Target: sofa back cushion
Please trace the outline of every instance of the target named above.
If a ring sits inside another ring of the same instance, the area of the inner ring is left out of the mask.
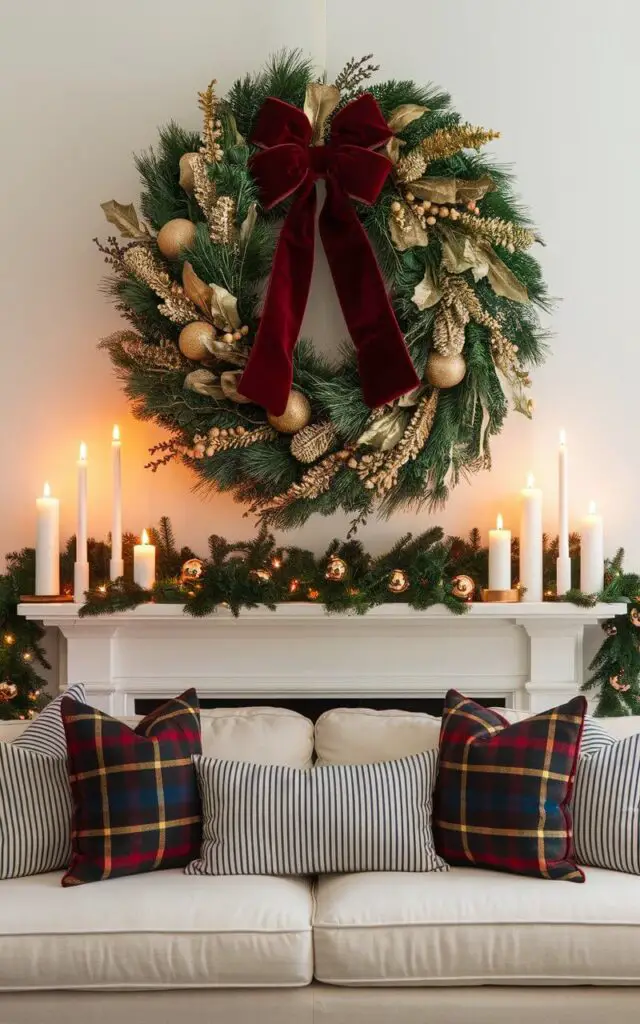
[[[316,754],[319,764],[363,764],[380,761],[392,760],[417,754],[427,750],[438,750],[440,718],[427,714],[397,710],[376,710],[364,708],[333,708],[318,718],[315,729],[315,742]]]
[[[203,756],[268,764],[282,764],[300,768],[309,767],[313,758],[314,734],[313,723],[298,713],[284,708],[270,707],[204,709],[200,711]],[[12,741],[21,735],[29,723],[12,722],[0,722],[0,741]],[[141,720],[141,716],[129,716],[118,719],[133,729]],[[91,704],[90,694],[86,701]]]

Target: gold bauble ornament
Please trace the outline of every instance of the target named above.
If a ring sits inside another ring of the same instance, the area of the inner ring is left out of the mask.
[[[640,613],[637,608],[633,607],[630,612],[630,621],[632,625],[636,628],[640,628]]]
[[[159,231],[156,240],[158,247],[164,256],[169,259],[178,259],[183,249],[190,247],[194,243],[196,232],[196,225],[189,220],[181,218],[177,218],[167,222]]]
[[[346,562],[337,556],[331,555],[328,560],[325,572],[325,579],[334,582],[342,581],[346,576],[348,567]]]
[[[472,600],[475,592],[475,583],[473,579],[467,575],[461,574],[454,577],[452,581],[452,595],[467,602]]]
[[[390,592],[396,594],[404,593],[409,588],[410,584],[408,575],[403,569],[394,569],[390,575],[387,587]]]
[[[203,321],[195,321],[186,325],[179,334],[179,349],[186,358],[195,361],[200,361],[211,352],[211,344],[215,341],[216,333],[212,325]]]
[[[267,418],[270,425],[280,433],[293,434],[307,426],[311,419],[311,406],[305,395],[298,391],[291,390],[285,410],[279,417],[267,412]]]
[[[198,580],[202,577],[204,569],[204,564],[201,559],[193,558],[184,562],[182,566],[180,580],[181,584],[187,584]]]
[[[432,387],[444,389],[454,387],[462,381],[466,372],[466,363],[462,354],[443,355],[432,350],[428,356],[426,368],[426,380]]]
[[[183,190],[189,194],[193,193],[195,183],[192,162],[193,158],[198,158],[199,154],[192,152],[184,153],[179,162],[179,183]]]
[[[0,683],[0,703],[4,702],[8,702],[14,698],[17,694],[17,686],[12,683],[2,682],[4,683]]]

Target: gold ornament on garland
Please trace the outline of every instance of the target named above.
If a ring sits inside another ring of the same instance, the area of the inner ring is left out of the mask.
[[[463,574],[459,574],[452,579],[452,595],[467,602],[472,601],[476,588],[474,580],[470,576]]]
[[[410,583],[408,573],[401,569],[394,569],[390,575],[388,583],[388,590],[394,594],[400,594],[409,589]]]
[[[202,560],[198,558],[192,558],[184,562],[181,569],[180,582],[184,584],[192,583],[202,578],[204,570],[204,564]]]
[[[268,570],[264,569],[253,569],[248,573],[251,577],[260,581],[261,582],[269,582],[271,579],[271,574]]]
[[[438,352],[433,351],[428,355],[426,370],[426,378],[431,387],[443,389],[451,388],[459,384],[464,378],[466,371],[466,361],[461,353],[446,355],[442,355]]]
[[[348,569],[347,563],[342,559],[335,555],[331,555],[328,560],[325,572],[325,579],[332,582],[339,582],[345,579]]]
[[[609,682],[612,688],[619,692],[627,692],[630,688],[630,684],[621,682],[620,679],[623,674],[622,669],[619,674],[614,676],[610,677]]]
[[[195,224],[189,220],[182,218],[176,218],[165,223],[158,233],[156,241],[159,249],[167,259],[177,259],[185,248],[192,246],[195,240],[196,230]]]
[[[267,418],[270,425],[280,433],[294,434],[301,430],[309,424],[311,419],[311,406],[305,395],[296,390],[291,390],[285,410],[279,417],[268,412]]]
[[[180,333],[178,344],[181,352],[187,358],[194,361],[200,361],[212,352],[211,346],[216,337],[216,331],[212,325],[203,321],[194,321],[184,327]]]
[[[179,161],[179,184],[188,194],[192,194],[195,186],[193,162],[199,158],[199,154],[191,152],[183,154]]]

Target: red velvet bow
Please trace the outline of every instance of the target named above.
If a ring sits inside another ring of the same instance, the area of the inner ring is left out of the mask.
[[[330,142],[323,146],[311,146],[312,126],[302,110],[273,97],[267,98],[261,109],[252,141],[263,150],[251,159],[251,171],[259,185],[264,208],[269,209],[295,194],[280,234],[259,329],[238,389],[247,397],[277,415],[284,413],[292,383],[292,358],[307,302],[313,266],[317,178],[326,178],[326,198],[319,220],[320,233],[344,316],[356,349],[364,398],[370,408],[389,402],[417,386],[419,382],[386,292],[385,286],[373,250],[350,200],[371,204],[377,199],[392,165],[384,155],[373,151],[392,136],[374,97],[364,93],[337,113],[332,122]]]

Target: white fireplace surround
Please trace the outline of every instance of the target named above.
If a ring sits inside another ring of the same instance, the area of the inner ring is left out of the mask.
[[[364,616],[326,614],[323,608],[308,604],[280,605],[275,613],[266,609],[246,610],[236,619],[224,608],[204,619],[194,619],[176,605],[146,605],[130,611],[80,619],[77,605],[20,605],[21,614],[60,630],[60,687],[83,681],[92,704],[115,716],[134,715],[136,698],[168,697],[191,685],[196,687],[201,698],[269,699],[276,703],[292,699],[320,697],[335,699],[350,697],[394,698],[441,697],[452,686],[471,696],[505,699],[506,705],[536,713],[577,694],[583,678],[583,629],[623,611],[624,606],[602,604],[586,609],[563,603],[523,603],[514,605],[473,604],[467,615],[455,616],[441,606],[418,612],[398,604],[377,607]]]

